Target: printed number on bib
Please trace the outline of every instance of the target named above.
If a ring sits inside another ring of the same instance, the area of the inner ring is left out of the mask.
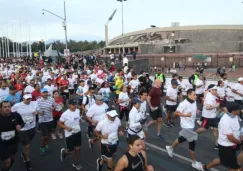
[[[118,139],[118,137],[117,132],[115,132],[111,133],[108,137],[108,143],[113,145],[117,143]]]
[[[62,105],[57,105],[56,107],[56,111],[61,111],[62,109]]]
[[[65,94],[66,93],[70,92],[68,90],[64,90]]]
[[[72,131],[73,133],[77,133],[81,131],[81,130],[79,125],[75,125],[77,126],[72,127]]]
[[[32,123],[34,118],[32,117],[34,116],[23,116],[23,121],[28,124]]]
[[[5,141],[9,140],[15,137],[15,131],[13,130],[14,131],[2,132],[1,134],[1,138],[4,142]]]

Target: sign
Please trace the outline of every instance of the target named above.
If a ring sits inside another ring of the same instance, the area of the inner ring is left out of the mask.
[[[70,54],[70,50],[68,49],[64,49],[64,54],[65,56],[69,56]]]
[[[229,62],[233,62],[233,57],[229,57]]]
[[[212,57],[211,59],[211,57],[207,57],[205,61],[206,62],[211,62]]]

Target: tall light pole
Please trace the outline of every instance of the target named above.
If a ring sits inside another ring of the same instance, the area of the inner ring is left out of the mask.
[[[60,16],[48,10],[44,9],[42,9],[42,13],[44,16],[44,12],[47,12],[57,17],[58,18],[62,19],[64,21],[62,22],[65,33],[65,39],[66,49],[68,49],[67,40],[67,32],[66,17],[66,9],[65,0],[64,1],[64,17],[60,17]]]
[[[124,40],[124,25],[123,12],[123,2],[128,0],[116,0],[120,2],[121,2],[122,18],[122,42],[123,54],[125,54]]]
[[[110,20],[111,22],[113,18],[117,11],[117,10],[116,8],[109,18],[105,25],[105,37],[106,47],[108,44],[108,25],[110,22]]]

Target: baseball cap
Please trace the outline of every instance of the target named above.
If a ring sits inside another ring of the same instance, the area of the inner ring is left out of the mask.
[[[103,98],[101,95],[100,95],[98,95],[94,98],[99,101],[104,99]]]
[[[239,77],[238,80],[238,82],[243,81],[243,77]]]
[[[77,101],[74,99],[70,99],[69,101],[69,105],[77,105]]]
[[[137,104],[137,103],[141,104],[142,103],[138,98],[134,98],[132,101],[133,104]]]
[[[243,106],[242,106],[239,104],[235,102],[227,102],[226,107],[229,113],[230,112],[237,110],[243,110]]]
[[[112,111],[108,111],[107,114],[112,117],[118,116],[117,112],[115,111],[117,110],[110,110]]]
[[[41,91],[41,93],[48,92],[47,88],[42,88]]]
[[[28,99],[32,98],[32,95],[30,94],[25,94],[23,97],[23,99]]]

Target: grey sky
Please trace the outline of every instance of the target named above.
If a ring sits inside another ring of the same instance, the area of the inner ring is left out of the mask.
[[[152,24],[159,27],[170,26],[172,22],[179,22],[183,25],[203,25],[226,24],[243,24],[243,5],[240,0],[170,0],[127,0],[124,4],[124,24],[125,32],[129,32],[144,29],[148,27]],[[0,35],[2,35],[8,31],[8,37],[20,40],[24,40],[29,39],[33,40],[64,39],[64,32],[62,26],[61,20],[49,14],[42,15],[42,8],[49,10],[63,17],[63,0],[0,0]],[[95,39],[100,40],[104,39],[104,25],[113,10],[117,8],[118,10],[113,20],[109,25],[109,38],[112,38],[121,34],[121,4],[115,0],[66,0],[67,14],[68,38],[85,39],[91,40]],[[32,30],[27,34],[27,29]]]

